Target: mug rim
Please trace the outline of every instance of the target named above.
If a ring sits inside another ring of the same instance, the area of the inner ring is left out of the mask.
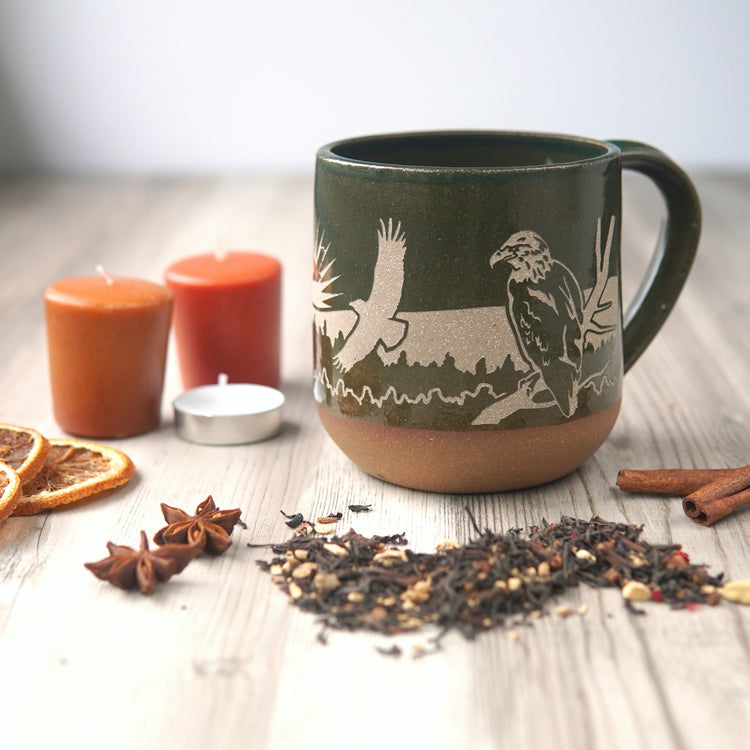
[[[396,132],[366,135],[336,140],[321,147],[317,153],[317,160],[336,165],[383,170],[434,173],[454,172],[469,173],[495,173],[560,170],[603,161],[615,157],[620,151],[614,143],[588,137],[541,131],[502,130],[428,130]],[[478,148],[482,144],[498,147],[502,145],[531,146],[540,149],[546,145],[548,149],[580,149],[581,158],[565,158],[558,161],[551,160],[539,163],[481,164],[418,163],[418,160],[408,160],[388,158],[368,158],[356,154],[380,149],[380,153],[385,157],[387,150],[410,147],[415,148],[424,147],[430,144],[437,146],[441,141],[446,149],[452,144],[467,147],[474,145]]]

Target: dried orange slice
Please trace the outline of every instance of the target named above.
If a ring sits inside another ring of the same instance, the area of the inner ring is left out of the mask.
[[[29,515],[72,503],[123,484],[133,476],[135,468],[129,457],[122,452],[111,447],[74,439],[52,439],[43,468],[23,489],[23,494],[14,511],[14,515]]]
[[[13,513],[21,496],[21,484],[20,479],[16,471],[7,464],[0,461],[0,521],[4,520]]]
[[[0,424],[0,459],[16,471],[22,484],[27,483],[43,467],[49,444],[46,438],[36,430],[9,424]]]

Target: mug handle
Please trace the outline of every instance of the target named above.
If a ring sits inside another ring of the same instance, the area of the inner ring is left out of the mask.
[[[651,342],[668,317],[685,283],[697,251],[701,226],[701,206],[696,189],[684,171],[661,151],[640,142],[621,140],[610,140],[620,150],[622,168],[637,171],[648,177],[659,189],[665,199],[667,216],[665,227],[653,254],[643,281],[624,314],[623,331],[624,369],[626,373]]]

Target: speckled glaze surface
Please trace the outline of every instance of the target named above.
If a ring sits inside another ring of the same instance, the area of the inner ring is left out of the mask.
[[[648,173],[665,192],[672,226],[699,218],[697,199],[685,175],[659,152],[639,144],[617,144],[572,137],[529,133],[467,132],[406,134],[357,139],[323,147],[318,154],[315,191],[316,229],[313,290],[314,392],[323,424],[336,443],[361,469],[395,484],[442,492],[488,492],[535,485],[566,475],[593,454],[610,433],[620,406],[623,372],[650,342],[680,292],[697,246],[697,230],[687,237],[673,230],[663,257],[677,265],[642,297],[624,346],[619,274],[620,253],[621,171],[633,152],[641,160],[632,167]]]

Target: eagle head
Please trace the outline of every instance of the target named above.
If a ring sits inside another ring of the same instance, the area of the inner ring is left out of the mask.
[[[548,246],[541,236],[532,231],[524,230],[513,234],[490,258],[490,268],[499,263],[505,263],[511,267],[511,278],[520,281],[531,281],[536,282],[545,277],[552,264],[552,260]]]

